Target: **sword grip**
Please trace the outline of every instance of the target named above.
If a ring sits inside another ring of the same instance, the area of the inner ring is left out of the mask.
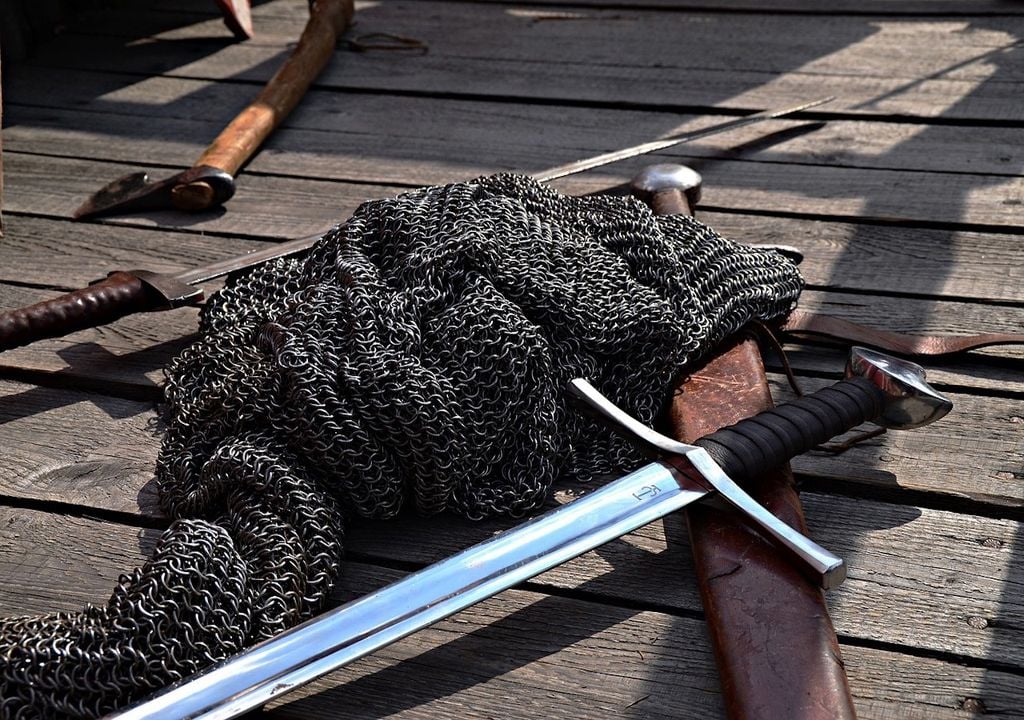
[[[165,301],[138,276],[124,272],[115,272],[99,282],[56,298],[25,307],[0,313],[0,351],[16,348],[41,339],[64,336],[73,332],[109,323],[127,315],[157,308]]]
[[[853,376],[797,400],[765,411],[699,439],[694,444],[704,448],[731,478],[740,483],[755,477],[767,468],[780,467],[791,459],[861,424],[880,417],[887,402],[886,393],[869,379]]]

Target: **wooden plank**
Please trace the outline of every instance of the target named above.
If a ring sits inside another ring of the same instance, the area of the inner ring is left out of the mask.
[[[198,324],[198,309],[182,308],[171,312],[135,315],[93,330],[87,330],[0,353],[0,377],[27,379],[44,382],[51,387],[65,387],[136,399],[157,400],[161,398],[165,366],[194,340]],[[0,284],[0,309],[22,307],[57,296],[57,292]]]
[[[862,16],[662,13],[639,11],[573,9],[566,11],[460,3],[399,3],[369,4],[358,13],[361,33],[386,32],[413,37],[429,45],[429,53],[340,53],[317,83],[322,87],[461,94],[546,100],[675,106],[768,107],[820,95],[824,89],[843,98],[833,111],[1014,122],[1021,71],[1011,50],[1020,34],[1020,18],[1000,16],[975,27],[958,18],[920,20]],[[297,37],[305,21],[301,8],[288,18],[282,3],[282,17],[261,31],[259,42],[224,46],[221,39],[210,40],[210,20],[148,38],[135,19],[118,15],[103,21],[103,32],[114,32],[121,22],[135,41],[124,48],[96,36],[73,35],[51,45],[33,62],[54,67],[85,67],[142,73],[266,82],[282,49]]]
[[[853,294],[807,290],[800,296],[800,306],[804,309],[895,332],[922,335],[968,335],[986,332],[1019,333],[1024,324],[1024,308],[1010,305],[992,305],[938,300],[934,301],[874,294]],[[975,358],[988,357],[1024,358],[1024,347],[1006,345],[974,351]],[[898,281],[894,280],[888,290],[895,292],[899,290]]]
[[[629,5],[641,9],[655,9],[665,12],[719,11],[728,12],[736,11],[774,13],[798,12],[804,14],[889,14],[906,15],[965,14],[974,16],[1023,14],[1021,9],[1002,0],[863,0],[856,2],[845,0],[829,3],[827,8],[811,0],[686,0],[643,0]],[[202,0],[156,0],[150,4],[153,11],[194,17],[217,16]],[[261,4],[253,10],[257,23],[270,21],[283,12],[274,4]],[[621,0],[575,0],[573,7],[605,7],[622,8]],[[564,6],[564,2],[556,0],[523,0],[517,5]],[[506,4],[506,0],[471,0],[475,2],[491,2]],[[357,10],[363,6],[357,2]]]
[[[588,66],[650,64],[647,58],[657,58],[665,69],[699,68],[709,70],[756,70],[763,73],[813,72],[838,75],[887,75],[894,80],[934,76],[955,79],[988,79],[992,73],[985,60],[1003,61],[1011,77],[1021,77],[1013,59],[998,58],[1002,50],[1012,48],[1024,24],[1019,17],[1009,16],[988,19],[967,29],[963,18],[923,17],[881,18],[835,13],[788,16],[757,11],[722,14],[692,12],[667,13],[657,8],[604,9],[581,6],[519,7],[458,2],[405,2],[381,4],[365,2],[356,7],[361,32],[375,32],[387,25],[391,32],[427,41],[430,51],[426,55],[459,56],[467,60],[547,60],[547,56]],[[99,35],[145,39],[144,45],[164,41],[194,41],[190,51],[230,50],[217,58],[219,70],[233,69],[234,50],[285,45],[298,37],[309,15],[302,7],[279,0],[260,10],[267,22],[252,42],[225,44],[216,18],[163,31],[168,17],[146,13],[121,12],[96,16]],[[151,74],[183,70],[168,57],[161,64],[147,67]],[[137,55],[160,62],[150,47],[132,48]],[[517,43],[488,44],[499,36],[519,38]],[[80,27],[68,38],[88,38],[88,27]],[[618,48],[606,45],[610,31],[619,39]],[[201,74],[189,65],[191,75],[215,79],[222,76]],[[269,75],[249,74],[241,78],[265,80]],[[680,49],[678,40],[685,39],[687,46]],[[104,60],[93,56],[86,63]]]
[[[686,12],[699,11],[823,14],[850,13],[860,15],[892,14],[897,15],[962,15],[977,16],[1022,14],[1021,8],[998,0],[840,0],[831,2],[825,7],[811,0],[684,0],[643,0],[629,6],[633,8],[655,9],[666,12]],[[576,0],[573,6],[620,8],[622,0]],[[562,5],[556,0],[523,0],[518,4],[535,6]],[[472,0],[476,2],[503,3],[507,0]],[[167,3],[169,7],[178,3]]]
[[[804,215],[822,219],[914,225],[947,229],[995,229],[1015,232],[1019,230],[1015,218],[1019,216],[1018,203],[1024,202],[1024,178],[1002,178],[959,176],[955,186],[945,174],[835,167],[808,166],[716,160],[689,163],[702,174],[705,185],[714,189],[714,196],[701,201],[706,210],[734,209],[769,214]],[[586,175],[576,176],[569,182],[556,181],[556,187],[577,194],[603,191],[617,180],[606,171],[599,170]]]
[[[1024,602],[1009,591],[1024,569],[1017,522],[838,496],[804,493],[804,502],[813,534],[822,543],[849,558],[852,578],[835,597],[836,621],[841,632],[849,636],[983,658],[988,648],[997,647],[1003,661],[1024,663],[1019,621]],[[158,516],[150,490],[156,449],[146,405],[105,399],[70,391],[55,391],[4,383],[0,431],[1,495],[37,500],[57,500],[73,505]],[[973,436],[948,422],[940,442],[923,431],[907,434],[905,446],[892,435],[883,441],[862,445],[833,462],[847,484],[875,471],[884,481],[910,488],[947,483],[954,495],[997,504],[1010,502],[1006,495],[1019,492],[1019,477],[1003,479],[1003,497],[979,498],[979,487],[988,482],[996,494],[999,481],[991,472],[1001,464],[1015,472],[1024,441],[1012,418],[996,416],[1006,429],[992,428],[991,407],[982,418],[968,416],[961,401],[960,422],[982,425]],[[626,601],[641,598],[649,605],[696,612],[698,602],[694,588],[666,580],[649,588],[643,578],[689,564],[680,517],[652,525],[584,557],[568,569],[552,570],[537,582]],[[392,561],[428,563],[487,537],[509,521],[471,523],[443,518],[361,525],[348,535],[351,552]],[[556,501],[569,501],[581,491],[581,485],[563,484]],[[816,474],[823,474],[819,456],[809,454],[797,466],[802,473],[812,463]],[[902,615],[918,618],[912,628],[897,619]],[[948,618],[961,618],[952,634]]]
[[[717,160],[705,166],[695,162],[708,187],[714,187],[714,202],[706,202],[708,210],[729,209],[776,214],[782,212],[823,218],[872,219],[888,223],[949,224],[952,229],[993,229],[1018,230],[1016,204],[1019,196],[1024,196],[1024,178],[1002,178],[994,182],[986,176],[962,176],[960,189],[951,192],[945,175],[902,171],[818,167]],[[179,213],[163,212],[117,218],[118,224],[177,228],[268,237],[291,238],[318,232],[345,218],[365,198],[386,197],[400,190],[388,185],[351,185],[339,182],[250,174],[245,174],[227,212],[215,211],[186,216]],[[87,196],[115,178],[140,168],[160,177],[169,173],[164,169],[7,152],[8,211],[67,218]],[[597,171],[555,183],[556,188],[571,194],[606,191],[623,180],[611,171]]]
[[[581,704],[572,717],[627,716],[631,702],[647,717],[719,717],[721,710],[706,637],[700,620],[599,602],[549,596],[518,589],[476,606],[278,701],[275,714],[284,717],[429,717],[439,712],[469,717],[535,717],[543,711],[569,715],[569,704]],[[140,562],[151,549],[157,533],[93,520],[60,517],[34,511],[0,508],[0,567],[5,577],[24,580],[25,592],[13,592],[14,582],[0,586],[0,610],[4,615],[74,609],[87,602],[103,602],[119,573]],[[861,717],[958,718],[968,698],[1008,717],[1024,717],[1017,701],[1024,688],[1024,679],[1011,672],[848,645],[843,650]],[[398,577],[398,573],[362,563],[348,562],[337,600],[358,596]],[[646,586],[685,584],[680,567],[647,565]],[[518,701],[499,710],[508,697]]]
[[[99,394],[40,387],[0,380],[0,466],[4,475],[0,489],[0,495],[98,508],[117,512],[157,514],[153,473],[159,441],[156,434],[158,425],[153,403],[125,400]]]
[[[831,615],[841,636],[972,657],[1003,660],[1017,666],[1023,661],[1015,628],[1024,606],[1016,590],[1022,571],[1020,527],[1018,522],[814,493],[801,494],[813,538],[849,561],[850,577],[841,588],[829,594]],[[640,601],[682,612],[699,608],[685,526],[681,518],[673,515],[538,577],[537,584],[630,602]],[[375,559],[423,563],[436,562],[454,551],[491,536],[493,523],[446,522],[439,533],[436,519],[387,523],[361,524],[349,533],[349,550]]]
[[[108,222],[125,226],[183,229],[201,233],[236,234],[279,240],[296,238],[323,232],[346,218],[367,198],[378,198],[393,195],[403,188],[369,185],[360,185],[248,174],[230,203],[230,210],[216,209],[191,215],[173,211],[164,211],[120,217]],[[129,172],[143,170],[158,178],[168,174],[165,169],[8,153],[6,160],[9,183],[6,200],[10,211],[68,219],[85,198],[109,182]]]
[[[0,270],[0,281],[65,289],[76,289],[105,276],[111,271],[143,268],[154,272],[173,273],[265,248],[267,241],[235,237],[214,237],[188,230],[139,228],[105,224],[78,223],[37,217],[13,215],[9,222],[9,233],[1,240],[4,262]]]
[[[589,107],[534,105],[424,97],[353,94],[319,90],[308,93],[295,115],[289,117],[248,169],[266,173],[305,174],[379,182],[393,172],[396,162],[419,183],[437,183],[499,169],[533,170],[613,148],[679,134],[723,122],[728,116]],[[138,79],[105,72],[67,71],[69,86],[50,87],[49,70],[22,66],[8,85],[14,103],[8,110],[6,131],[13,150],[96,159],[179,165],[196,156],[250,98],[251,89],[244,85],[165,77]],[[1024,162],[1020,128],[954,126],[834,119],[823,124],[791,120],[770,121],[691,143],[675,154],[692,158],[739,158],[769,162],[1013,176]],[[347,154],[344,164],[332,162],[333,155]]]
[[[1018,276],[1020,246],[1015,236],[978,232],[899,227],[717,212],[698,208],[698,217],[728,238],[747,243],[778,243],[796,246],[805,254],[799,270],[810,285],[837,291],[852,290],[880,293],[900,292],[911,295],[974,299],[990,302],[1020,302],[1023,284]],[[706,185],[709,201],[718,194],[717,187]],[[869,317],[884,323],[885,315],[873,312]],[[862,316],[857,321],[868,322],[870,318]]]

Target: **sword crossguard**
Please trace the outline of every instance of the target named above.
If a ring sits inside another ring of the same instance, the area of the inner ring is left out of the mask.
[[[768,410],[706,436],[689,445],[660,434],[626,414],[583,379],[572,380],[570,391],[573,397],[598,418],[656,458],[685,457],[722,498],[740,510],[774,541],[792,554],[797,563],[825,589],[831,589],[844,581],[846,572],[843,561],[775,517],[736,484],[784,464],[794,457],[870,420],[898,430],[920,427],[943,417],[952,407],[952,403],[926,383],[923,369],[917,364],[858,347],[852,349],[845,379],[812,394]]]

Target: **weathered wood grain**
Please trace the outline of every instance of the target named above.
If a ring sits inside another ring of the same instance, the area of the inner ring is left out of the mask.
[[[830,3],[827,8],[810,0],[766,0],[759,2],[748,0],[644,0],[630,4],[639,8],[657,9],[661,11],[691,12],[695,10],[715,11],[776,12],[798,12],[804,14],[836,14],[840,13],[918,15],[955,14],[978,15],[1015,15],[1023,12],[1013,4],[998,0],[865,0],[856,3],[842,1]],[[190,18],[216,17],[217,13],[200,0],[155,0],[147,5],[154,12],[181,15],[187,14]],[[276,4],[262,4],[254,8],[254,16],[269,23],[283,13]],[[582,7],[621,6],[620,0],[575,0],[572,5]],[[558,0],[524,0],[520,5],[566,5]],[[504,3],[504,0],[468,0],[472,2],[491,2]],[[363,6],[357,2],[357,9]]]
[[[0,268],[0,281],[64,289],[76,289],[105,276],[113,270],[144,269],[161,273],[174,273],[266,248],[269,242],[280,239],[252,240],[246,238],[210,236],[185,230],[130,227],[108,224],[74,223],[60,219],[13,215],[9,222],[10,232],[0,242],[4,262]]]
[[[708,209],[735,209],[750,212],[798,214],[827,218],[866,219],[891,223],[945,223],[953,229],[995,228],[1018,231],[1017,203],[1024,192],[1024,178],[1002,178],[993,183],[981,176],[961,179],[963,186],[951,191],[945,175],[888,170],[812,167],[793,165],[717,160],[706,164],[694,163],[715,195],[704,203]],[[180,213],[160,212],[117,218],[119,225],[185,227],[199,231],[292,238],[320,231],[345,218],[364,199],[391,196],[398,189],[385,185],[361,185],[249,173],[226,209],[185,216]],[[7,152],[8,177],[7,202],[10,211],[68,218],[83,200],[112,179],[141,168],[161,177],[170,174],[167,169]],[[622,176],[599,171],[556,182],[556,187],[570,194],[605,191],[623,180]]]
[[[61,503],[129,513],[145,512],[154,516],[156,507],[153,474],[159,441],[159,425],[153,403],[125,400],[103,395],[0,381],[0,466],[4,478],[0,482],[0,495]]]
[[[926,15],[947,14],[976,16],[981,15],[1007,15],[1020,14],[1021,10],[1013,5],[999,0],[871,0],[830,2],[827,6],[808,0],[765,0],[758,2],[751,0],[687,0],[683,3],[676,0],[643,0],[632,6],[669,11],[689,12],[694,10],[713,11],[733,11],[775,13],[827,14],[854,13],[861,15],[870,14]],[[596,7],[620,7],[620,0],[575,0],[573,6]],[[520,4],[541,6],[562,4],[555,0],[526,0]],[[504,0],[472,0],[476,2],[504,2]],[[168,3],[167,7],[177,6],[177,3]],[[184,2],[180,7],[187,7]]]
[[[799,271],[811,286],[838,291],[849,290],[982,300],[990,302],[1020,302],[1023,284],[1018,276],[1021,265],[1018,237],[1000,234],[834,222],[704,210],[698,207],[697,216],[728,238],[747,243],[778,243],[796,246],[805,254]],[[872,317],[884,323],[886,316],[880,312],[858,318],[859,322],[869,322]],[[714,201],[718,189],[706,184],[709,203]]]
[[[360,185],[282,177],[269,177],[249,173],[230,202],[230,210],[222,208],[191,215],[166,211],[120,217],[108,221],[114,224],[139,227],[186,228],[192,231],[246,235],[280,240],[296,238],[322,232],[348,217],[356,207],[368,198],[389,197],[402,189],[371,185]],[[7,203],[11,211],[68,219],[85,198],[109,182],[127,173],[142,169],[159,179],[169,174],[167,169],[149,167],[141,168],[115,164],[7,153],[8,178],[19,178],[8,188]]]
[[[813,537],[848,560],[851,576],[841,588],[829,594],[830,609],[840,636],[974,657],[1000,658],[1017,665],[1017,624],[1024,607],[1019,599],[1019,585],[1024,574],[1023,540],[1017,522],[806,492],[802,497]],[[685,527],[681,518],[673,515],[538,577],[534,583],[630,602],[639,601],[683,611],[699,609]],[[442,533],[434,526],[439,520],[424,519],[412,522],[361,525],[350,533],[350,548],[361,554],[391,561],[434,562],[491,534],[491,527],[459,522],[446,523]]]
[[[162,397],[163,370],[173,358],[193,341],[198,325],[197,308],[182,308],[173,311],[130,316],[106,326],[36,343],[0,353],[0,377],[11,377],[41,381],[40,373],[46,373],[45,384],[50,387],[90,390],[120,397],[155,400]],[[57,296],[59,292],[0,284],[0,309],[22,307]]]
[[[1015,121],[1016,86],[1021,78],[1020,50],[1021,20],[1011,16],[968,21],[958,18],[876,18],[852,15],[670,14],[639,10],[516,8],[468,3],[398,3],[364,5],[357,13],[360,33],[387,32],[416,38],[430,46],[427,54],[392,52],[340,53],[317,82],[322,87],[462,94],[527,99],[674,106],[768,107],[830,92],[843,98],[837,109],[859,113]],[[122,48],[100,36],[72,35],[48,46],[33,62],[52,67],[86,67],[138,73],[267,82],[287,43],[294,41],[305,21],[301,11],[280,3],[280,16],[256,42],[226,45],[213,19],[149,37],[136,19],[119,14],[103,21],[102,32],[117,32],[118,23],[126,27],[127,37],[141,39]]]
[[[1018,522],[807,492],[803,498],[814,537],[850,560],[851,579],[834,598],[835,618],[841,633],[860,638],[982,658],[994,646],[1000,660],[1024,663],[1024,645],[1016,634],[1024,607],[1017,588],[1024,573]],[[157,441],[152,435],[151,412],[145,404],[99,399],[91,395],[4,383],[0,435],[0,460],[3,464],[1,495],[157,516],[151,479]],[[879,477],[906,487],[949,484],[954,495],[972,497],[969,485],[998,484],[998,477],[986,477],[999,463],[1019,472],[1022,443],[1019,422],[1000,416],[1006,430],[984,428],[984,439],[948,424],[939,442],[929,439],[924,431],[859,446],[838,459],[807,455],[797,465],[798,471],[829,475],[821,466],[832,461],[845,481],[872,482],[873,464]],[[678,517],[645,528],[582,558],[570,568],[550,571],[538,583],[694,612],[699,606],[693,587],[664,580],[651,587],[644,580],[653,573],[668,578],[678,566],[686,577],[689,558]],[[442,518],[362,525],[350,534],[349,547],[359,554],[395,561],[429,563],[484,538],[507,521],[473,524]],[[1006,504],[1020,480],[1003,479],[1004,497],[988,500]],[[565,502],[581,490],[570,484],[555,497]],[[961,402],[960,421],[979,425],[989,418],[966,417]],[[910,626],[898,619],[905,614],[917,618]]]
[[[644,0],[630,4],[639,8],[656,9],[668,12],[692,12],[696,10],[714,11],[775,12],[798,12],[804,14],[836,14],[840,13],[918,15],[962,14],[969,15],[1015,15],[1023,12],[1013,4],[998,0],[865,0],[856,3],[842,1],[831,3],[826,7],[809,0],[766,0],[759,2],[748,0]],[[216,17],[217,13],[200,0],[155,0],[147,5],[152,11],[178,15],[186,15],[190,18]],[[271,22],[283,13],[276,4],[262,4],[254,8],[254,16],[266,22]],[[620,0],[575,0],[573,6],[586,7],[621,6]],[[525,0],[517,4],[543,6],[548,5],[565,6],[557,0]],[[468,0],[474,2],[491,2],[504,3],[504,0]]]
[[[583,155],[701,128],[728,119],[712,111],[701,115],[621,108],[533,105],[431,97],[373,95],[314,90],[305,96],[300,108],[272,138],[267,151],[248,166],[253,170],[294,174],[296,167],[307,173],[339,154],[351,155],[340,169],[351,179],[379,181],[396,161],[406,161],[405,171],[423,175],[422,182],[439,182],[490,170],[514,168],[537,169]],[[143,80],[117,73],[70,70],[61,73],[72,84],[53,87],[52,70],[21,65],[8,82],[7,134],[16,150],[108,160],[147,159],[152,163],[182,164],[182,158],[193,157],[249,101],[252,90],[248,85],[159,76]],[[1015,175],[1024,164],[1020,128],[943,126],[836,118],[824,123],[789,120],[771,121],[690,143],[683,154],[692,157],[734,156],[767,161],[894,169]],[[109,136],[118,137],[118,145],[102,141]],[[416,161],[430,161],[423,167],[409,167]]]
[[[580,704],[573,717],[686,717],[719,717],[717,683],[702,622],[688,617],[517,590],[483,603],[315,683],[275,703],[275,714],[284,717],[429,717],[441,712],[470,717],[530,717]],[[6,578],[24,578],[28,592],[13,593],[9,582],[0,587],[0,614],[23,614],[76,609],[86,602],[104,602],[118,574],[141,562],[151,549],[157,532],[79,518],[61,518],[36,511],[0,508],[0,568]],[[1021,676],[1002,671],[845,644],[843,650],[861,717],[957,718],[969,697],[1008,717],[1024,717],[1016,701],[1024,686]],[[369,564],[350,562],[336,597],[338,601],[361,595],[400,575]],[[644,563],[644,569],[657,574],[642,579],[648,587],[686,585],[681,568]],[[506,704],[509,696],[518,698],[513,707]]]

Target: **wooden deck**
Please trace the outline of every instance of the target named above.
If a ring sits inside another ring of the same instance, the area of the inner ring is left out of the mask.
[[[236,44],[205,0],[161,0],[88,16],[20,64],[4,68],[5,236],[0,241],[0,307],[17,307],[81,286],[115,268],[172,271],[323,229],[347,216],[360,202],[413,187],[510,169],[533,170],[761,109],[833,94],[839,99],[808,116],[707,139],[657,157],[691,164],[706,178],[700,217],[737,241],[791,243],[806,253],[803,306],[896,331],[940,333],[1022,330],[1024,319],[1024,6],[1010,2],[941,0],[842,2],[846,14],[818,12],[807,0],[717,0],[617,2],[363,2],[350,36],[384,32],[420,39],[429,51],[339,51],[301,107],[245,170],[227,210],[189,217],[164,212],[74,225],[68,216],[89,193],[123,173],[144,168],[159,178],[188,165],[272,74],[305,23],[305,2],[274,0],[255,7],[256,40]],[[861,718],[1024,717],[1024,350],[1003,348],[927,363],[931,379],[955,400],[955,411],[935,427],[873,440],[837,457],[814,452],[795,461],[813,536],[848,559],[851,579],[829,599]],[[718,718],[722,704],[681,517],[671,516],[277,701],[270,716],[304,718]],[[73,609],[107,600],[117,576],[142,562],[164,523],[152,492],[161,368],[190,340],[196,312],[144,316],[0,355],[0,615]],[[350,532],[350,560],[338,600],[351,598],[487,536],[503,525],[437,518],[410,523],[362,524]],[[790,359],[806,384],[813,387],[840,373],[841,351],[796,345]],[[622,184],[647,160],[640,159],[574,178],[557,186],[576,194]]]

